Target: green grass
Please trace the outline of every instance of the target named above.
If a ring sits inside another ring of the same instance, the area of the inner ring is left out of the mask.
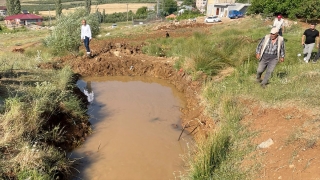
[[[188,164],[190,169],[190,173],[186,175],[185,179],[251,179],[258,164],[252,166],[245,169],[241,168],[241,164],[242,160],[253,148],[248,145],[253,134],[246,133],[246,129],[240,122],[244,107],[241,107],[241,99],[250,99],[268,105],[284,105],[294,103],[298,106],[302,107],[315,108],[320,105],[319,101],[320,95],[317,90],[320,88],[319,80],[320,76],[320,64],[305,64],[297,54],[302,53],[301,38],[304,29],[296,25],[286,28],[284,35],[286,47],[286,53],[285,62],[277,65],[269,84],[266,89],[262,89],[259,84],[255,83],[255,75],[258,62],[255,57],[255,50],[261,38],[270,32],[270,28],[264,24],[263,20],[256,18],[247,18],[240,21],[235,21],[229,24],[223,24],[219,26],[212,26],[210,33],[195,33],[192,37],[172,39],[168,40],[164,38],[149,41],[150,45],[144,48],[150,54],[157,55],[158,51],[152,51],[152,49],[161,50],[166,56],[179,57],[174,67],[178,69],[182,68],[191,75],[197,74],[200,71],[210,75],[216,75],[226,67],[231,67],[235,70],[221,81],[207,81],[203,88],[202,96],[207,112],[219,126],[205,139],[198,144],[195,155],[191,155]],[[306,146],[313,146],[316,137],[306,139]],[[294,135],[288,138],[288,142],[299,138]]]
[[[155,56],[178,57],[174,67],[184,70],[195,78],[201,72],[214,76],[226,67],[231,67],[235,70],[221,81],[207,81],[203,87],[202,95],[207,114],[215,121],[216,127],[213,131],[208,133],[208,137],[200,141],[196,146],[195,152],[191,152],[184,157],[189,167],[188,173],[181,179],[251,179],[258,164],[245,168],[241,166],[242,160],[255,148],[250,145],[250,140],[255,134],[249,133],[241,120],[246,108],[241,105],[241,99],[251,99],[267,105],[280,105],[294,103],[298,106],[305,106],[309,108],[318,107],[320,95],[318,92],[320,76],[320,64],[305,64],[296,54],[303,52],[300,43],[303,29],[294,25],[286,30],[284,34],[286,41],[286,57],[284,63],[278,64],[267,88],[263,89],[254,82],[256,70],[258,63],[255,57],[255,49],[260,39],[269,33],[270,28],[265,25],[263,21],[257,18],[245,18],[241,22],[235,21],[230,24],[224,24],[217,26],[213,26],[208,34],[198,32],[187,38],[160,38],[147,41],[148,45],[143,48],[143,52]],[[54,115],[57,109],[67,112],[77,119],[82,119],[85,112],[81,107],[79,100],[71,94],[69,80],[73,73],[67,67],[60,71],[43,71],[35,69],[39,60],[46,62],[51,58],[50,52],[43,47],[37,47],[26,51],[25,55],[9,53],[0,57],[0,61],[3,65],[1,71],[7,73],[7,78],[17,78],[17,83],[8,84],[8,97],[5,102],[0,119],[0,129],[3,137],[0,141],[0,153],[7,151],[15,152],[8,164],[0,160],[0,174],[13,169],[18,176],[22,178],[33,177],[37,179],[52,177],[57,170],[69,171],[73,163],[51,146],[47,146],[41,150],[38,156],[32,156],[32,139],[48,139],[53,137],[57,141],[61,141],[59,137],[64,135],[65,129],[58,123],[52,128],[39,133],[45,120],[46,115]],[[110,33],[110,35],[102,38],[128,37],[132,34],[150,31],[149,26],[141,26],[128,28],[125,24],[118,23],[118,27],[114,29],[109,28],[112,24],[104,24],[99,34]],[[15,40],[18,35],[25,36],[17,32],[4,37],[5,43],[0,45],[6,47],[20,42]],[[304,134],[293,134],[287,139],[288,143],[301,139]],[[306,147],[312,147],[318,137],[313,136],[306,141]],[[43,175],[39,175],[39,167],[46,167]],[[25,70],[20,75],[16,70]],[[40,158],[43,163],[38,163]],[[40,56],[37,50],[41,50]]]

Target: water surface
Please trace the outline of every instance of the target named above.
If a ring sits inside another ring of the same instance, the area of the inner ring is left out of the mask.
[[[181,132],[180,119],[181,114],[180,109],[184,104],[183,96],[171,85],[161,80],[153,78],[117,77],[101,77],[95,78],[89,77],[77,82],[79,88],[83,91],[85,89],[94,94],[94,98],[89,107],[90,121],[93,127],[93,132],[82,146],[77,149],[73,152],[73,157],[82,157],[79,169],[80,173],[76,179],[101,180],[138,180],[149,179],[156,180],[177,179],[181,172],[184,173],[184,163],[180,156],[188,150],[186,143],[191,141],[189,136],[183,135],[183,140],[177,141]]]

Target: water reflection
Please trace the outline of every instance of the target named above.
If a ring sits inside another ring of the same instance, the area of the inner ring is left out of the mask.
[[[88,102],[91,103],[94,99],[94,94],[92,90],[91,83],[91,81],[87,81],[87,84],[84,90],[84,93],[87,97]]]

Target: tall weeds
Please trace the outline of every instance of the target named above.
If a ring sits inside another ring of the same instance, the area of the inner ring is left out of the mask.
[[[69,160],[58,148],[51,145],[66,142],[65,131],[65,126],[67,119],[62,120],[51,117],[58,117],[57,114],[68,113],[74,125],[82,123],[86,116],[85,111],[81,102],[73,93],[73,86],[71,82],[73,74],[69,67],[66,67],[59,71],[53,71],[51,81],[36,82],[33,87],[28,85],[16,92],[11,92],[11,96],[5,100],[4,111],[0,117],[0,132],[2,136],[0,140],[0,153],[10,152],[10,156],[3,156],[4,161],[0,161],[0,177],[9,178],[8,173],[12,173],[19,177],[35,179],[54,179],[55,173],[67,173],[71,171],[73,161]]]

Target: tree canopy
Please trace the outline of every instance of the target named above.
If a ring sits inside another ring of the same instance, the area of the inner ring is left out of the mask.
[[[177,7],[177,2],[173,0],[163,0],[163,2],[160,7],[161,9],[161,14],[166,16],[167,15],[171,14],[177,11],[178,5]]]
[[[280,14],[287,16],[292,19],[299,18],[304,18],[308,20],[312,20],[320,18],[320,1],[318,0],[253,0],[251,1],[251,5],[249,8],[248,13],[253,14],[258,13],[271,14],[275,15]]]

